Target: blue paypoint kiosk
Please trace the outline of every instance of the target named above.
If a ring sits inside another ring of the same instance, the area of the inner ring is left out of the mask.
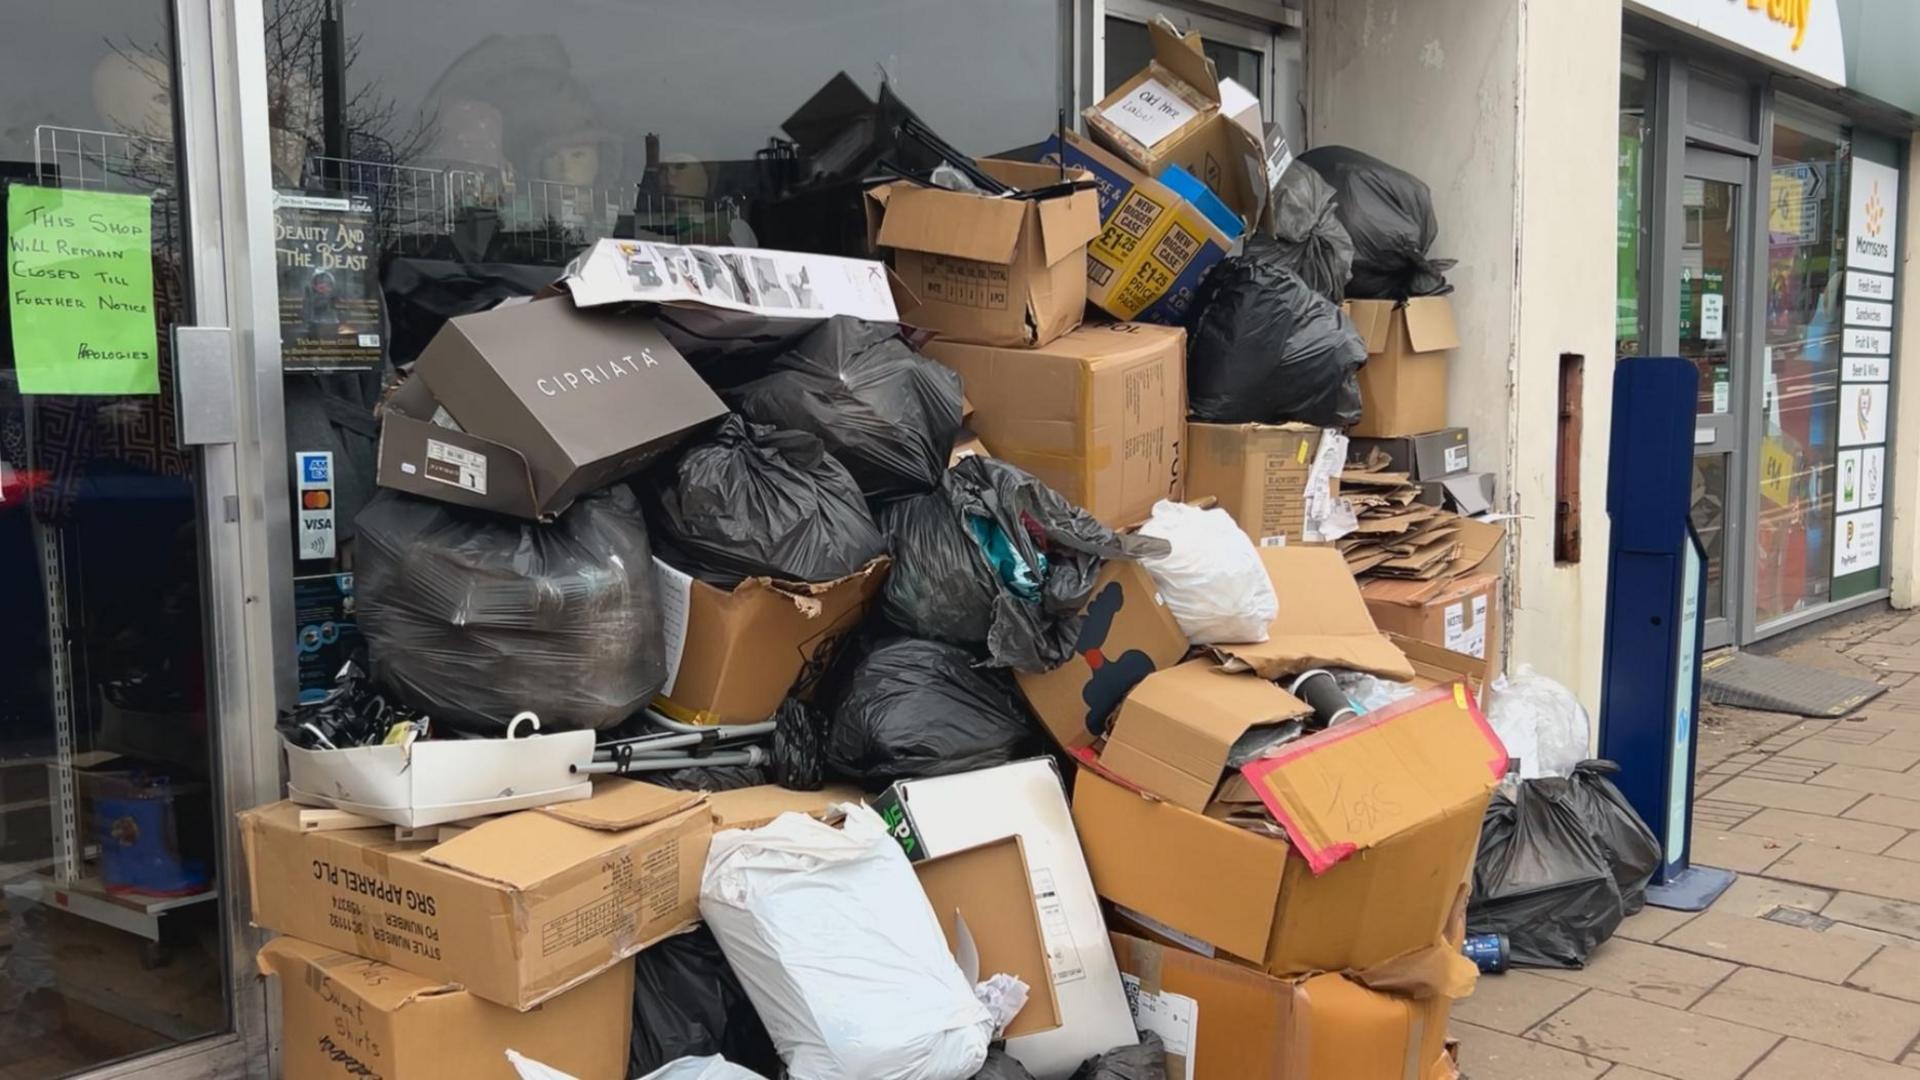
[[[1693,362],[1679,357],[1621,359],[1615,369],[1607,502],[1611,533],[1600,727],[1600,754],[1622,766],[1615,783],[1662,843],[1663,859],[1646,898],[1653,905],[1691,911],[1705,909],[1736,877],[1727,870],[1690,866],[1690,828],[1704,614],[1705,555],[1690,519],[1698,374]]]

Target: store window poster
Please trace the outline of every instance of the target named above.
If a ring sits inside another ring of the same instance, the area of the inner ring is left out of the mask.
[[[1885,446],[1868,447],[1861,451],[1861,466],[1860,509],[1882,506],[1885,463]]]
[[[1863,505],[1863,450],[1848,450],[1838,453],[1836,468],[1836,512],[1845,513],[1861,509]]]
[[[1880,562],[1880,529],[1881,509],[1872,509],[1836,516],[1835,524],[1833,576],[1837,578],[1868,570],[1877,569]]]
[[[1884,443],[1886,439],[1888,392],[1888,384],[1844,384],[1840,387],[1839,432],[1838,443],[1842,448]]]
[[[275,240],[283,369],[290,372],[355,371],[378,369],[382,359],[381,295],[373,216],[368,208],[349,199],[283,195],[276,197]]]

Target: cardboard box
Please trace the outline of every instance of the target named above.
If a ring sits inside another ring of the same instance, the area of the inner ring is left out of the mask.
[[[1204,1080],[1434,1080],[1452,1077],[1445,1046],[1451,1001],[1444,997],[1417,1000],[1375,992],[1337,973],[1295,980],[1281,980],[1241,966],[1114,932],[1113,947],[1144,1030],[1158,1031],[1169,1044],[1169,1075]]]
[[[1422,495],[1419,502],[1439,507],[1464,516],[1475,516],[1487,513],[1493,509],[1496,488],[1494,475],[1490,473],[1466,473],[1429,481],[1421,481]]]
[[[1455,539],[1461,544],[1461,553],[1448,568],[1447,575],[1458,576],[1473,573],[1492,573],[1497,575],[1504,574],[1506,529],[1498,522],[1461,518],[1455,524]]]
[[[1265,147],[1259,131],[1257,98],[1230,81],[1220,79],[1198,33],[1183,34],[1163,17],[1149,23],[1153,59],[1096,105],[1083,111],[1087,130],[1094,139],[1148,175],[1158,177],[1167,165],[1177,165],[1192,173],[1247,223],[1258,222],[1267,194]]]
[[[1443,941],[1476,851],[1482,815],[1506,765],[1506,753],[1470,698],[1441,689],[1298,741],[1284,754],[1243,770],[1256,793],[1287,832],[1289,841],[1268,838],[1128,789],[1088,768],[1077,776],[1073,815],[1099,895],[1278,975],[1368,969]]]
[[[563,297],[506,306],[449,320],[426,346],[411,377],[386,405],[379,444],[378,484],[461,505],[528,518],[551,520],[579,496],[626,477],[727,412],[725,406],[647,317],[579,309]]]
[[[1057,134],[1044,143],[1044,158],[1092,173],[1097,181],[1101,230],[1087,251],[1088,300],[1115,318],[1183,326],[1203,276],[1232,250],[1238,235],[1224,232],[1200,210],[1165,185],[1068,130],[1063,143]]]
[[[1112,528],[1144,521],[1157,500],[1182,498],[1182,441],[1186,419],[1185,330],[1148,323],[1089,323],[1037,349],[1015,349],[945,341],[930,342],[922,352],[960,373],[975,410],[972,426],[1000,458],[1021,467]]]
[[[433,980],[455,982],[482,998],[523,1011],[566,991],[698,919],[698,888],[714,824],[701,794],[612,779],[598,782],[592,799],[492,818],[442,843],[398,843],[391,828],[302,833],[295,803],[281,802],[240,813],[255,925],[388,963]]]
[[[895,783],[872,804],[893,829],[910,859],[917,861],[1018,835],[1031,872],[1033,900],[1040,914],[1062,1025],[1056,1030],[1010,1039],[1007,1050],[1040,1080],[1065,1080],[1087,1058],[1137,1038],[1100,908],[1053,760],[1041,758],[961,774]]]
[[[1442,478],[1468,473],[1471,469],[1470,436],[1467,428],[1452,427],[1415,434],[1383,438],[1354,438],[1349,441],[1348,461],[1363,461],[1377,448],[1388,457],[1390,471],[1406,473],[1409,479],[1417,481],[1436,481]]]
[[[1030,347],[1043,345],[1080,324],[1088,297],[1083,269],[1086,246],[1100,232],[1099,197],[1091,188],[1060,188],[1061,170],[1047,165],[982,159],[980,168],[1021,191],[1056,188],[1044,198],[997,198],[904,182],[873,189],[868,197],[880,206],[877,245],[893,252],[893,270],[918,303],[907,316],[909,322],[959,341]],[[1067,179],[1091,179],[1077,172]]]
[[[1219,424],[1193,422],[1187,425],[1187,498],[1196,500],[1211,497],[1262,547],[1318,541],[1308,539],[1309,496],[1330,500],[1339,494],[1338,464],[1321,461],[1323,430],[1309,425]]]
[[[994,456],[979,436],[968,427],[963,427],[957,434],[949,459],[949,468],[965,457],[974,456],[990,457]]]
[[[1044,673],[1015,672],[1016,681],[1028,703],[1056,741],[1069,751],[1091,746],[1107,732],[1108,722],[1131,688],[1151,674],[1179,663],[1189,651],[1189,642],[1145,568],[1133,560],[1108,559],[1084,610],[1085,616],[1072,656],[1062,665]]]
[[[962,971],[975,983],[1002,972],[1020,978],[1029,988],[1029,1001],[1008,1025],[1005,1035],[1011,1039],[1060,1028],[1061,1017],[1040,916],[1034,901],[1031,872],[1018,834],[914,863],[914,870]]]
[[[512,1080],[517,1076],[504,1051],[512,1049],[583,1080],[618,1080],[626,1075],[634,977],[632,962],[619,963],[563,995],[523,1013],[479,998],[454,982],[423,977],[380,962],[284,936],[268,942],[256,958],[261,973],[279,977],[281,990],[280,1073],[286,1080],[343,1080],[354,1077],[452,1076]]]
[[[1500,576],[1488,572],[1424,581],[1371,578],[1361,590],[1376,626],[1389,633],[1425,642],[1480,659],[1497,659],[1500,646],[1498,630]]]
[[[417,827],[587,798],[593,793],[590,779],[572,768],[592,762],[596,732],[583,730],[490,739],[433,739],[416,741],[411,745],[372,745],[333,750],[308,750],[283,741],[288,763],[289,799],[308,806],[330,806],[402,826]]]
[[[1320,667],[1337,667],[1365,671],[1384,678],[1404,681],[1413,674],[1403,655],[1375,627],[1359,588],[1339,551],[1331,547],[1264,547],[1259,554],[1279,600],[1279,611],[1264,642],[1212,646],[1214,652],[1223,657],[1230,669],[1254,671],[1265,679],[1277,679]]]
[[[698,580],[655,558],[655,569],[664,608],[668,678],[654,706],[679,722],[699,724],[746,724],[768,720],[820,648],[859,622],[884,581],[890,562],[881,556],[850,576],[829,583],[791,583],[762,577],[746,579],[729,592]]]
[[[1442,296],[1410,298],[1404,305],[1390,300],[1349,300],[1343,305],[1368,345],[1369,359],[1358,372],[1364,410],[1360,422],[1350,429],[1350,435],[1384,437],[1424,433],[1443,428],[1447,422],[1448,356],[1459,344],[1450,297]]]
[[[861,803],[864,799],[864,791],[851,785],[830,784],[818,791],[798,791],[770,784],[707,793],[707,804],[714,822],[714,831],[757,828],[770,823],[783,813],[797,812],[822,820],[830,820],[835,807],[843,803]]]
[[[1454,652],[1426,642],[1389,634],[1390,639],[1402,650],[1415,670],[1412,686],[1423,690],[1460,683],[1465,684],[1477,702],[1485,703],[1484,688],[1501,672],[1490,660]]]
[[[1313,709],[1274,683],[1249,673],[1223,673],[1211,658],[1190,661],[1150,675],[1133,688],[1121,706],[1098,760],[1102,767],[1147,792],[1194,811],[1204,811],[1227,770],[1229,755],[1238,740],[1252,729],[1307,718]]]

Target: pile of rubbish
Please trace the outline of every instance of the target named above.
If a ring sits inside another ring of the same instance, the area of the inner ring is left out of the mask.
[[[1292,157],[1188,35],[1156,21],[1153,61],[1029,162],[965,157],[884,88],[875,101],[842,75],[786,123],[801,163],[758,224],[767,248],[708,248],[620,238],[593,243],[542,296],[447,319],[381,406],[376,495],[355,522],[353,601],[366,652],[279,719],[289,764],[288,800],[241,813],[255,924],[282,935],[259,958],[281,981],[287,1074],[348,1061],[356,1074],[404,1077],[423,1045],[441,1051],[435,1074],[694,1080],[1148,1080],[1338,1075],[1345,1080],[1454,1076],[1446,1016],[1477,978],[1466,935],[1504,934],[1512,962],[1577,966],[1642,900],[1658,847],[1588,753],[1586,715],[1564,689],[1531,670],[1501,675],[1504,536],[1443,396],[1452,320],[1427,187],[1392,165],[1334,146]],[[1115,245],[1116,201],[1140,190],[1162,211],[1135,244]],[[1142,93],[1183,102],[1172,129],[1133,108]],[[996,279],[1005,304],[981,304],[954,279]],[[1248,166],[1208,171],[1197,162],[1224,154]],[[1195,245],[1155,242],[1178,226]]]

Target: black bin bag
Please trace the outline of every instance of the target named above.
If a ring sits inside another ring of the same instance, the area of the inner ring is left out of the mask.
[[[946,472],[935,491],[888,505],[881,520],[892,541],[894,565],[885,585],[882,610],[888,620],[910,634],[986,650],[986,665],[1041,672],[1058,666],[1070,656],[1082,620],[1080,611],[1106,558],[1165,553],[1165,541],[1117,534],[1019,467],[996,459],[969,455]]]
[[[1558,777],[1519,782],[1510,796],[1504,791],[1494,796],[1483,822],[1467,915],[1468,934],[1497,933],[1508,936],[1512,965],[1572,969],[1583,968],[1591,951],[1611,936],[1624,916],[1622,894],[1607,856],[1570,793],[1570,781]]]
[[[1366,344],[1344,312],[1286,268],[1251,255],[1227,258],[1212,268],[1198,292],[1189,326],[1188,383],[1190,416],[1197,420],[1220,423],[1304,423],[1327,427],[1345,427],[1359,421],[1362,408],[1357,373],[1367,358]]]
[[[655,473],[647,510],[661,559],[719,588],[730,589],[746,578],[763,576],[794,582],[829,582],[851,574],[885,551],[886,543],[851,476],[814,435],[751,423],[737,414],[729,414],[711,438],[688,449],[674,465]]]
[[[1119,1047],[1087,1060],[1072,1075],[1070,1080],[1168,1080],[1165,1047],[1158,1034],[1143,1034],[1138,1044]]]
[[[1333,188],[1310,166],[1296,158],[1286,169],[1275,188],[1272,237],[1258,234],[1248,237],[1247,254],[1296,273],[1310,289],[1336,303],[1343,300],[1355,253],[1353,241],[1339,220]]]
[[[1644,908],[1647,886],[1664,859],[1659,840],[1609,778],[1621,770],[1616,763],[1604,760],[1586,760],[1577,764],[1572,775],[1565,780],[1568,798],[1587,825],[1609,862],[1622,896],[1624,915],[1632,916]]]
[[[701,923],[689,932],[670,937],[642,950],[636,958],[628,1075],[644,1078],[680,1057],[720,1055],[730,1062],[769,1078],[781,1075],[781,1062],[763,1023],[708,927]]]
[[[960,646],[913,638],[896,638],[878,643],[848,665],[827,706],[830,718],[826,760],[832,772],[877,790],[899,780],[960,773],[1006,763],[1043,752],[1043,740],[1008,672],[974,667],[974,654]]]
[[[969,1080],[1034,1080],[1032,1074],[1016,1059],[1006,1052],[1003,1046],[997,1045],[990,1048],[985,1064]]]
[[[827,321],[768,364],[768,374],[724,392],[729,405],[753,421],[815,434],[851,473],[865,495],[872,499],[888,499],[931,491],[944,471],[962,419],[962,385],[958,373],[914,351],[899,335],[898,324],[870,322],[840,315]]]
[[[374,680],[439,724],[486,736],[502,736],[515,713],[531,709],[546,727],[602,729],[616,725],[651,701],[665,681],[664,638],[649,539],[635,495],[623,484],[579,499],[551,524],[521,521],[383,489],[359,516],[355,593]]]
[[[1435,295],[1451,291],[1444,275],[1454,260],[1432,258],[1428,252],[1439,231],[1429,186],[1417,177],[1356,149],[1323,145],[1298,156],[1332,185],[1337,215],[1354,247],[1347,297],[1403,300],[1412,296]]]

